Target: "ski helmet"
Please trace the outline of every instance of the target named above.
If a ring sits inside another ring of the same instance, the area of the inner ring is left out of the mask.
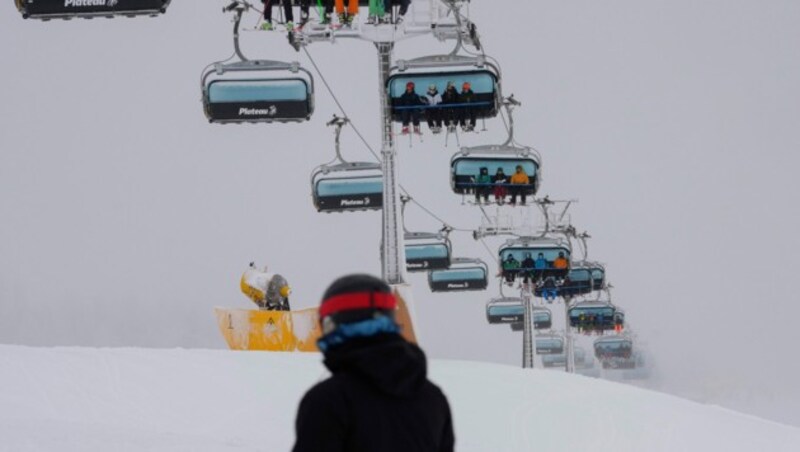
[[[464,82],[462,86],[463,91],[464,90],[468,90],[471,89],[471,84],[468,82]]]
[[[414,82],[410,81],[406,84],[406,89],[410,89],[408,88],[414,89],[415,87],[415,86]]]
[[[341,324],[357,322],[383,316],[393,319],[397,302],[388,284],[379,278],[364,274],[354,274],[339,278],[330,285],[323,296],[319,311],[319,318],[324,334],[328,334]]]

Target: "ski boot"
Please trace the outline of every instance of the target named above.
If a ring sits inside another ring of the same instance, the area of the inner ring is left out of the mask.
[[[401,132],[402,135],[408,135],[410,132],[410,130],[408,126],[403,126]]]
[[[414,126],[413,128],[414,134],[419,135],[421,136],[422,134],[420,126]]]
[[[331,25],[331,17],[329,13],[325,12],[322,16],[322,18],[320,22],[321,25]]]
[[[300,21],[298,27],[298,28],[302,28],[309,20],[309,15],[308,11],[301,11],[300,17]]]
[[[274,30],[274,27],[272,23],[270,22],[263,22],[260,28],[263,31],[270,31]]]

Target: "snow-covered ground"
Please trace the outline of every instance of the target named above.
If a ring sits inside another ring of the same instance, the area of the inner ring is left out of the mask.
[[[0,451],[288,451],[294,440],[293,422],[297,404],[304,391],[325,375],[319,355],[195,350],[0,347]],[[526,371],[508,366],[470,362],[432,360],[430,377],[445,390],[453,407],[458,451],[653,451],[800,451],[800,429],[638,388],[554,371]]]

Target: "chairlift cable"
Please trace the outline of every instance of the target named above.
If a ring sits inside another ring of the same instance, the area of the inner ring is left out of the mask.
[[[306,46],[303,46],[303,50],[328,91],[337,106],[345,118],[350,118],[340,101],[333,91],[327,80],[311,55]],[[381,159],[355,125],[354,121],[350,120],[349,124],[359,138],[377,161],[381,163]]]
[[[344,117],[349,119],[350,117],[325,77],[305,45],[303,49],[307,57],[334,101]],[[409,197],[413,202],[429,215],[441,223],[450,227],[455,231],[466,232],[471,232],[472,230],[461,228],[455,228],[451,226],[449,222],[445,221],[426,207],[420,203],[400,184],[399,187],[405,195]],[[381,163],[381,159],[368,142],[360,132],[352,119],[350,119],[349,124],[361,141],[377,161]]]
[[[495,261],[497,265],[500,265],[499,258],[499,256],[495,254],[485,241],[485,238],[481,237],[483,238],[480,238],[480,242],[481,242],[493,261]]]

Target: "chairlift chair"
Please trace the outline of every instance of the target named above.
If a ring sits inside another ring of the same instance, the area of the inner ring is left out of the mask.
[[[452,245],[447,235],[441,232],[435,233],[413,232],[405,232],[405,245],[406,265],[407,271],[411,272],[446,269],[449,268],[452,254]]]
[[[485,290],[488,286],[488,265],[483,261],[479,259],[459,258],[451,258],[451,265],[448,269],[432,270],[428,272],[428,280],[429,286],[432,292],[455,292],[464,291]]]
[[[61,19],[107,17],[124,16],[128,17],[141,16],[157,16],[166,12],[172,0],[43,0],[14,0],[17,8],[25,19],[32,18],[46,21],[52,19]]]
[[[544,355],[549,354],[564,354],[564,339],[560,335],[550,334],[537,334],[535,338],[536,353]]]
[[[211,123],[251,123],[300,122],[309,120],[314,110],[314,80],[312,74],[297,62],[287,62],[268,60],[252,60],[245,57],[240,48],[239,39],[239,30],[243,13],[250,8],[250,4],[239,0],[235,0],[222,11],[234,13],[233,39],[236,61],[232,62],[223,61],[214,63],[206,67],[201,78],[202,97],[205,114]]]
[[[311,180],[313,202],[319,212],[348,212],[374,210],[381,210],[383,203],[383,177],[379,163],[354,162],[327,166],[321,166],[314,171]]]
[[[336,127],[335,136],[335,150],[336,156],[333,162],[321,165],[312,171],[311,180],[311,187],[313,202],[318,212],[346,212],[372,210],[381,210],[383,203],[383,176],[380,163],[370,162],[348,162],[343,159],[340,148],[340,137],[342,128],[349,120],[335,116],[327,125]]]
[[[530,183],[521,187],[522,192],[527,196],[533,197],[537,193],[540,180],[539,174],[540,166],[540,157],[532,148],[520,147],[509,145],[492,145],[463,148],[451,158],[451,187],[454,193],[463,195],[474,194],[481,191],[489,195],[497,184],[495,176],[498,169],[502,169],[505,175],[509,178],[515,173],[517,166],[522,166],[524,173],[528,176]],[[490,183],[478,184],[477,179],[482,168],[486,168],[491,179]],[[507,183],[503,185],[508,189],[512,188],[520,189],[520,185],[512,185]]]
[[[628,359],[633,355],[633,343],[631,339],[625,336],[607,336],[596,339],[593,345],[596,357],[602,361],[615,358]]]
[[[541,281],[551,277],[560,281],[566,277],[570,270],[571,247],[568,241],[561,238],[549,237],[524,237],[509,240],[500,248],[499,257],[502,265],[511,255],[520,265],[519,269],[502,269],[503,277],[526,275],[530,275],[534,281]],[[557,268],[556,261],[563,254],[567,266]],[[522,264],[528,258],[534,260],[534,265],[526,267]],[[540,253],[543,260],[541,264],[537,263]]]
[[[486,308],[487,321],[491,324],[511,324],[513,330],[513,326],[517,324],[522,325],[524,317],[524,303],[522,298],[518,297],[499,297],[491,300],[487,303]]]
[[[544,307],[534,306],[533,309],[533,325],[535,330],[544,330],[552,328],[552,314],[550,310]],[[519,322],[511,324],[511,330],[516,332],[523,331],[525,323]]]
[[[446,119],[456,120],[468,114],[476,120],[496,117],[499,111],[501,95],[501,77],[499,68],[484,56],[475,57],[456,55],[436,55],[407,60],[399,60],[391,70],[386,87],[390,101],[392,117],[395,121],[403,121],[404,112],[413,111],[421,113],[423,117],[427,117],[427,112],[436,111]],[[415,93],[422,97],[430,85],[435,85],[440,94],[444,94],[449,83],[454,84],[459,94],[464,83],[469,83],[474,94],[472,101],[435,105],[404,105],[400,98],[406,91],[406,87],[409,82],[415,84]]]
[[[605,268],[602,264],[594,263],[594,265],[591,269],[592,273],[592,287],[594,291],[603,290],[606,286],[606,275]]]
[[[231,63],[216,63],[206,70],[202,78],[204,110],[209,121],[213,123],[245,123],[300,122],[309,120],[314,110],[314,84],[312,74],[295,62],[290,63],[265,60],[248,60]]]
[[[605,286],[605,271],[603,265],[595,262],[579,261],[581,262],[573,262],[567,275],[562,284],[555,289],[558,295],[564,297],[572,297],[589,294],[593,291],[602,290]],[[544,287],[536,287],[533,294],[537,297],[543,297],[545,292]]]
[[[566,367],[566,354],[562,353],[555,354],[546,354],[541,357],[543,367],[545,368]]]
[[[608,331],[614,330],[614,324],[617,308],[609,302],[605,301],[581,301],[574,304],[568,311],[570,327],[577,328],[586,328],[587,330]]]

